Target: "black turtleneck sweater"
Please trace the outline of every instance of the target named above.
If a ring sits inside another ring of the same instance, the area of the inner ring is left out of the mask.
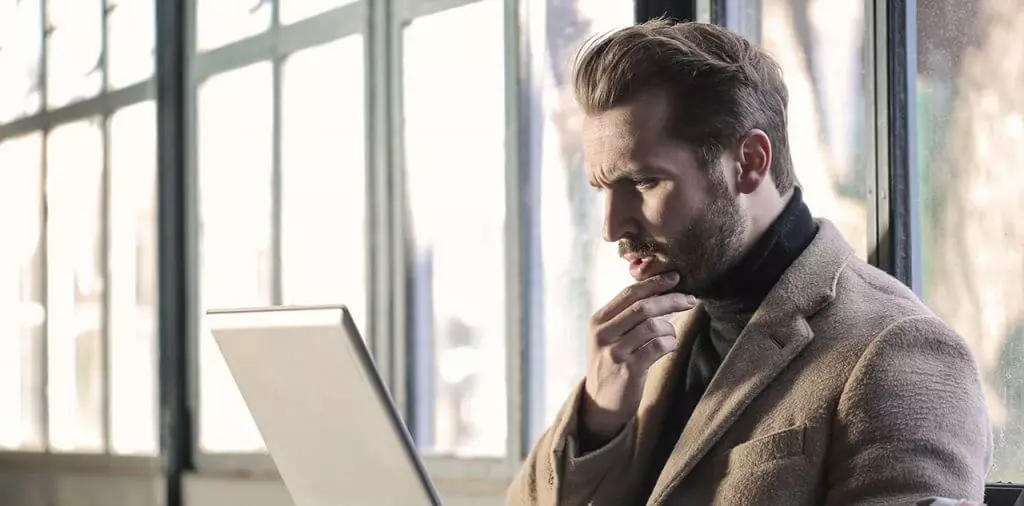
[[[810,243],[817,232],[817,225],[803,201],[800,188],[796,186],[789,201],[777,218],[741,261],[721,276],[701,299],[702,306],[708,315],[708,326],[699,333],[693,344],[688,365],[678,379],[683,387],[676,389],[662,426],[662,430],[648,469],[647,496],[652,489],[690,416],[721,363],[752,316],[782,275]]]

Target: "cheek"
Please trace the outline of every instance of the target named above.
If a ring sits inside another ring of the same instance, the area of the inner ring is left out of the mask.
[[[666,183],[657,189],[647,192],[644,196],[643,212],[648,222],[651,226],[650,235],[658,239],[670,239],[689,226],[690,220],[700,214],[698,206],[693,205],[703,201],[700,195],[692,196],[687,194],[680,185]]]

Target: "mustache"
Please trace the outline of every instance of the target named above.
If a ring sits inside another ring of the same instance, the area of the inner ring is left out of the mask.
[[[643,256],[652,256],[657,253],[662,253],[666,250],[663,245],[655,241],[632,238],[623,238],[618,243],[618,253],[621,258],[631,253]]]

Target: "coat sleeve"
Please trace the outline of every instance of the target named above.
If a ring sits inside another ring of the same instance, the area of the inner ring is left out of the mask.
[[[891,326],[868,346],[851,373],[837,407],[829,466],[827,504],[910,504],[932,496],[979,501],[983,499],[985,480],[992,458],[992,435],[977,367],[963,339],[936,317],[929,315],[905,319]]]
[[[580,456],[577,433],[577,415],[584,390],[582,381],[570,396],[550,428],[544,433],[533,447],[507,493],[507,505],[602,505],[615,503],[618,490],[613,486],[623,478],[617,476],[628,471],[633,452],[636,428],[635,418],[611,441],[601,448]]]

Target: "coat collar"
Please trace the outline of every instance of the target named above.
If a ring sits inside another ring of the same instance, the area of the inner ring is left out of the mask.
[[[819,229],[813,241],[781,277],[752,317],[721,365],[687,423],[650,496],[650,504],[661,504],[765,388],[803,349],[814,337],[807,319],[834,299],[837,278],[853,252],[834,225],[823,219],[818,219]],[[680,353],[652,368],[639,414],[640,423],[637,445],[639,456],[649,455],[661,429],[661,424],[678,380],[680,369],[686,366],[692,342],[707,320],[707,313],[700,306],[676,319]]]

